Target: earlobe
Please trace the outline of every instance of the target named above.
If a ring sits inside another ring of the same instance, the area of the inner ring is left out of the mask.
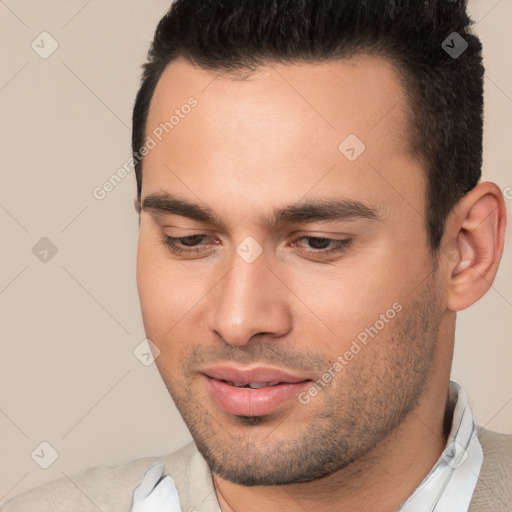
[[[478,185],[464,197],[457,206],[457,213],[447,235],[456,240],[456,249],[450,260],[450,277],[448,285],[447,308],[453,311],[459,311],[467,308],[481,298],[491,286],[495,278],[503,252],[506,221],[506,210],[504,201],[501,191],[495,184],[486,182]]]

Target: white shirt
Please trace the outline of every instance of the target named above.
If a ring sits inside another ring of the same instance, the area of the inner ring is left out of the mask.
[[[404,512],[467,512],[478,478],[483,461],[483,451],[477,436],[477,430],[465,391],[456,383],[450,380],[450,394],[456,401],[453,414],[452,425],[444,450],[436,463],[414,492],[401,506],[397,511]]]
[[[455,402],[451,428],[445,449],[434,466],[413,493],[399,508],[398,512],[467,512],[478,478],[483,461],[483,451],[477,436],[477,430],[465,391],[455,382],[450,380],[449,401]],[[181,512],[179,497],[173,478],[169,474],[163,478],[165,467],[162,463],[151,466],[145,473],[141,483],[136,488],[133,493],[132,512]],[[454,407],[449,402],[448,407]]]

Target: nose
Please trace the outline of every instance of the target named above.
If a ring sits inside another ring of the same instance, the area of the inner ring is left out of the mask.
[[[287,305],[287,293],[291,295],[290,291],[276,275],[277,271],[270,268],[263,254],[249,264],[237,255],[233,259],[232,268],[215,288],[215,292],[210,298],[211,329],[222,337],[224,341],[234,346],[244,346],[256,335],[267,335],[271,337],[283,336],[292,329],[292,318],[290,309]]]

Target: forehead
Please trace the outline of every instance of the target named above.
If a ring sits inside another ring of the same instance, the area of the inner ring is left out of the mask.
[[[190,197],[192,191],[197,196],[219,201],[219,193],[250,208],[252,198],[257,197],[287,203],[308,194],[326,195],[334,191],[351,198],[366,198],[367,202],[385,204],[400,199],[419,204],[423,201],[424,179],[421,167],[409,153],[409,109],[404,88],[392,64],[383,58],[366,55],[320,63],[272,64],[261,68],[245,79],[198,68],[181,58],[168,65],[157,85],[151,102],[145,134],[154,139],[156,146],[144,159],[143,195],[178,188]]]

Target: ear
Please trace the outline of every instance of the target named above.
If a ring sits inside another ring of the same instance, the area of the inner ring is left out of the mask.
[[[461,199],[447,219],[445,237],[450,242],[445,242],[443,254],[447,256],[447,308],[453,311],[464,310],[481,298],[490,288],[495,278],[503,252],[507,214],[502,192],[494,183],[484,182],[479,184]]]

